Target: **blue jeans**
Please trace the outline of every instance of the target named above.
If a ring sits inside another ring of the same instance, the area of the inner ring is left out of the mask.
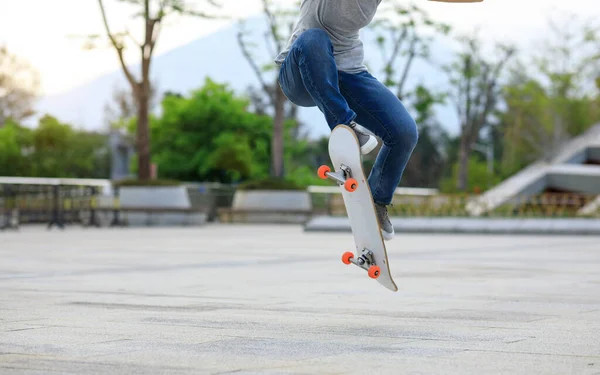
[[[279,76],[279,83],[283,91],[290,101],[299,106],[306,107],[318,107],[324,115],[330,128],[355,121],[382,139],[383,145],[368,179],[375,203],[387,205],[391,203],[395,190],[399,183],[405,168],[417,142],[418,134],[415,122],[399,99],[384,85],[366,71],[355,74],[338,71],[334,57],[332,44],[326,32],[320,29],[309,29],[301,34],[293,44],[280,69]]]

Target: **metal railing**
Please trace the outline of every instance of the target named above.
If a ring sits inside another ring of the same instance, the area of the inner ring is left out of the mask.
[[[390,216],[411,217],[486,217],[509,218],[600,218],[600,196],[570,193],[543,193],[527,196],[518,196],[508,199],[491,197],[485,201],[481,202],[481,196],[470,194],[454,194],[410,195],[396,193],[389,210]],[[336,216],[346,216],[346,210],[341,193],[319,192],[312,192],[313,209],[316,214]],[[472,214],[472,205],[482,205],[486,207],[494,207],[476,216]],[[503,203],[497,206],[494,201]]]
[[[24,224],[43,224],[49,227],[56,226],[62,228],[66,225],[75,224],[85,226],[122,225],[122,213],[131,209],[121,207],[118,187],[106,186],[106,180],[88,180],[32,179],[3,178],[0,182],[0,230],[15,229]],[[191,211],[206,211],[209,220],[215,220],[219,208],[231,206],[235,190],[232,186],[217,184],[185,184],[191,204]],[[144,211],[144,207],[137,207],[135,211]]]
[[[21,224],[46,224],[50,227],[54,226],[63,227],[67,224],[78,223],[85,225],[98,225],[96,215],[97,199],[101,192],[97,186],[57,185],[28,185],[22,184],[8,185],[0,185],[0,229],[15,229]]]

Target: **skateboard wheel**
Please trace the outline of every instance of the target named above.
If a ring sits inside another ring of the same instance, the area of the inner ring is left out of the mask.
[[[344,185],[345,189],[349,192],[355,192],[358,187],[358,182],[353,178],[351,178],[346,180]]]
[[[380,267],[375,265],[369,268],[368,273],[369,277],[376,279],[379,277],[380,273]]]
[[[318,176],[322,179],[327,179],[327,173],[331,171],[331,170],[327,165],[323,165],[319,167],[318,172]]]
[[[351,252],[345,252],[342,257],[342,262],[347,265],[351,264],[351,259],[354,258],[354,254]]]

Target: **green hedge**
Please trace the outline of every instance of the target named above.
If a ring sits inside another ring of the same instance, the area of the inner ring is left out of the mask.
[[[250,180],[240,184],[237,189],[244,190],[305,190],[307,186],[303,186],[295,182],[283,179],[269,178],[264,179],[256,180]]]
[[[144,181],[136,179],[126,179],[128,180],[123,180],[115,182],[113,186],[122,187],[145,187],[143,186],[152,187],[161,187],[176,186],[180,186],[181,182],[173,180],[159,180],[161,179],[154,180],[150,180]]]

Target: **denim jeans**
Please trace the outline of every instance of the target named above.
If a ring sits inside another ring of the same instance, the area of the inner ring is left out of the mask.
[[[391,203],[395,190],[399,183],[405,168],[417,142],[418,134],[415,122],[399,99],[384,85],[366,71],[355,74],[338,71],[334,57],[332,44],[326,32],[320,29],[309,29],[301,34],[295,41],[281,66],[279,74],[279,83],[283,91],[290,101],[299,106],[306,107],[318,107],[324,115],[328,124],[331,129],[340,124],[348,124],[355,121],[382,139],[383,144],[368,179],[375,203],[387,205]]]

